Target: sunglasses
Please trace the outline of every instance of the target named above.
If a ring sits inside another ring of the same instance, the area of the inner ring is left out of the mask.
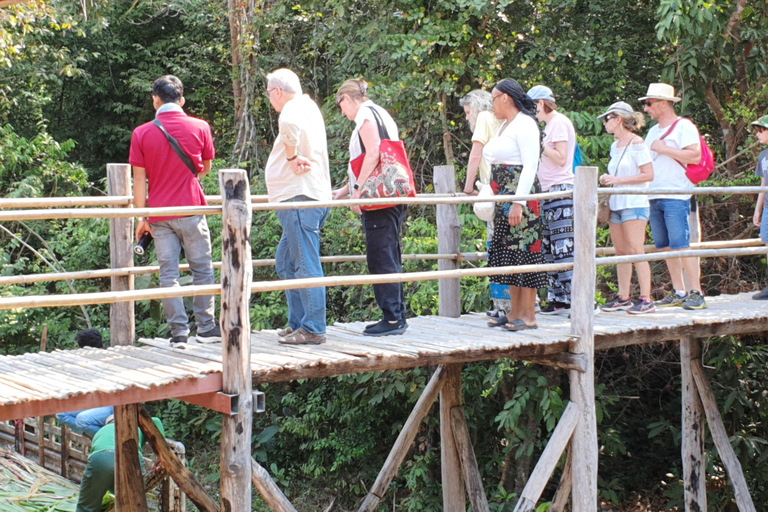
[[[610,114],[612,115],[608,115],[603,119],[603,123],[606,123],[611,120],[621,116]]]
[[[655,104],[658,101],[652,101],[648,100],[644,102],[645,106],[647,106],[649,107]]]

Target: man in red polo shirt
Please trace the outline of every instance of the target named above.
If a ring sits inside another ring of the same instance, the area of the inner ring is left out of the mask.
[[[129,161],[133,168],[135,204],[137,208],[208,205],[199,179],[210,172],[211,162],[215,155],[210,127],[207,122],[186,115],[181,108],[184,104],[183,85],[177,77],[166,74],[153,83],[152,94],[156,117],[191,160],[196,175],[175,151],[162,129],[150,121],[133,130]],[[214,280],[209,229],[204,215],[189,216],[164,216],[139,218],[135,232],[137,241],[147,231],[154,237],[160,272],[161,287],[179,286],[179,260],[182,247],[190,267],[195,285],[213,284]],[[197,326],[197,340],[205,342],[221,341],[220,328],[216,320],[214,295],[194,297],[194,313]],[[186,342],[190,332],[183,297],[163,299],[163,306],[171,332],[171,344],[177,346]]]

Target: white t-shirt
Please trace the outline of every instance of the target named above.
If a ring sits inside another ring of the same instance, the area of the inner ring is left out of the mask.
[[[684,191],[691,191],[695,186],[685,175],[686,168],[673,158],[669,156],[650,151],[654,168],[654,178],[650,185],[650,190],[673,189]],[[672,132],[662,140],[668,146],[678,149],[700,144],[699,132],[695,125],[688,119],[681,118]],[[645,139],[646,146],[650,149],[652,144],[669,131],[670,125],[660,129],[657,123],[649,131]],[[666,195],[651,195],[648,199],[675,199],[686,200],[690,199],[691,194],[670,196]]]
[[[476,120],[475,127],[472,137],[472,142],[478,142],[485,146],[496,134],[500,126],[500,122],[491,111],[484,111],[479,113]],[[490,167],[484,156],[480,161],[478,172],[479,180],[484,184],[489,184],[491,178]]]
[[[324,119],[318,106],[307,94],[296,96],[285,104],[279,117],[279,134],[275,141],[266,166],[265,179],[270,202],[280,202],[302,195],[318,201],[332,201],[329,159]],[[296,175],[286,157],[285,144],[297,147],[297,154],[309,159],[311,163],[311,171]]]
[[[543,144],[555,149],[555,142],[567,142],[567,158],[565,164],[561,166],[556,165],[546,154],[542,153],[538,172],[538,176],[541,184],[542,190],[546,191],[555,185],[574,183],[573,163],[576,143],[576,133],[572,123],[565,115],[558,113],[546,124],[544,131],[544,137]]]
[[[629,147],[618,147],[616,141],[611,146],[610,155],[611,159],[608,165],[608,173],[613,176],[620,177],[627,177],[639,175],[641,166],[652,162],[651,154],[647,146],[642,143],[630,143]],[[615,211],[630,208],[649,208],[649,200],[647,195],[611,195],[610,200],[610,210]],[[613,188],[648,188],[650,183],[646,182],[641,184],[627,185],[614,185]]]
[[[386,129],[389,140],[397,141],[399,138],[398,128],[395,122],[391,116],[387,111],[370,100],[367,100],[361,104],[354,121],[355,127],[350,138],[349,147],[350,161],[360,156],[363,152],[360,143],[359,131],[367,119],[374,127],[378,127],[376,119],[370,107],[375,108],[383,122]],[[356,180],[350,164],[348,166],[349,186],[351,191],[355,185]]]
[[[484,147],[483,155],[489,164],[522,165],[523,168],[515,195],[525,195],[530,194],[538,170],[540,145],[539,138],[539,128],[538,123],[526,114],[519,113],[507,127],[506,120],[499,129],[498,135],[490,140]],[[515,201],[524,205],[524,201]]]

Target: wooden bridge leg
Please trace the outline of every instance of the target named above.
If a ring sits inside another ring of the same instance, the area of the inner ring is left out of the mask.
[[[251,364],[251,349],[249,304],[253,269],[250,239],[251,234],[252,212],[249,184],[245,171],[237,169],[226,169],[219,172],[220,187],[223,197],[222,269],[221,322],[223,358],[223,392],[238,396],[238,410],[236,415],[223,415],[220,470],[221,476],[221,497],[222,509],[226,511],[250,511],[252,507],[252,471],[251,442],[253,410]]]
[[[460,250],[461,229],[462,225],[458,215],[458,205],[436,205],[436,217],[438,233],[438,252],[442,254],[458,254]],[[455,317],[461,316],[460,279],[439,279],[439,316]],[[434,167],[433,179],[434,179],[435,192],[441,194],[456,193],[455,167],[451,165]],[[439,259],[438,264],[438,270],[451,270],[459,268],[458,260]]]
[[[466,512],[466,499],[458,450],[454,437],[454,432],[451,419],[451,410],[462,405],[461,374],[462,364],[451,364],[444,366],[446,377],[445,383],[440,393],[441,458],[441,468],[443,495],[443,512]]]
[[[700,340],[693,338],[685,338],[680,340],[680,352],[682,383],[682,447],[685,512],[701,512],[707,510],[706,484],[706,465],[704,448],[705,432],[705,412],[697,388],[691,368],[694,361],[699,361],[701,357],[701,345]]]
[[[138,404],[115,406],[116,445],[115,450],[115,507],[117,512],[147,512],[147,505],[139,457]],[[133,266],[133,218],[116,218],[110,220],[110,256],[112,268],[127,267]],[[133,345],[135,336],[134,306],[132,301],[112,304],[110,311],[111,346]],[[108,189],[111,196],[131,196],[130,166],[126,164],[107,164]],[[133,290],[133,276],[116,276],[111,278],[112,291]]]
[[[469,432],[463,407],[454,407],[451,412],[452,427],[456,446],[458,450],[464,481],[473,512],[490,512],[489,506],[478,467]]]
[[[446,373],[442,366],[437,368],[421,395],[404,425],[377,478],[358,512],[374,512],[383,498],[419,431],[420,425],[429,412],[435,400],[442,389],[445,381]]]
[[[268,472],[254,459],[252,459],[252,482],[267,503],[274,512],[297,512],[290,502],[272,479]]]
[[[564,511],[571,493],[572,483],[572,450],[569,443],[567,450],[567,455],[560,482],[548,512],[562,512]]]
[[[597,167],[587,167],[579,166],[576,173],[574,189],[574,222],[575,230],[574,265],[579,271],[574,273],[572,287],[572,333],[579,338],[571,344],[570,353],[586,355],[586,372],[570,371],[571,400],[580,408],[580,415],[571,443],[573,456],[572,501],[574,512],[593,512],[598,509],[597,496],[598,450],[595,402],[594,345],[594,333],[593,329],[596,268],[595,264],[597,200]]]
[[[693,375],[704,409],[712,436],[722,462],[725,466],[733,488],[736,501],[740,512],[755,512],[756,509],[752,500],[741,465],[732,447],[715,399],[714,395],[700,360],[694,360],[691,365]]]

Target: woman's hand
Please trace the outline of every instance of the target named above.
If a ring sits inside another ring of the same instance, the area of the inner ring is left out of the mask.
[[[478,195],[478,191],[475,190],[474,185],[474,181],[470,181],[469,178],[468,178],[464,188],[464,193],[468,195]]]
[[[600,177],[600,181],[601,185],[608,186],[619,184],[619,178],[615,176],[613,176],[609,174],[604,174]]]
[[[362,189],[358,187],[358,189],[352,191],[351,199],[360,199],[362,193]],[[350,206],[351,210],[356,213],[361,215],[362,211],[360,206]]]
[[[762,208],[757,209],[756,207],[753,217],[753,222],[755,226],[759,227],[761,226]]]
[[[509,225],[513,227],[519,225],[522,221],[522,213],[523,209],[522,205],[518,203],[514,203],[511,208],[508,218]]]
[[[334,201],[335,200],[339,200],[344,198],[348,196],[349,194],[349,184],[345,185],[345,186],[335,190],[332,192]]]

